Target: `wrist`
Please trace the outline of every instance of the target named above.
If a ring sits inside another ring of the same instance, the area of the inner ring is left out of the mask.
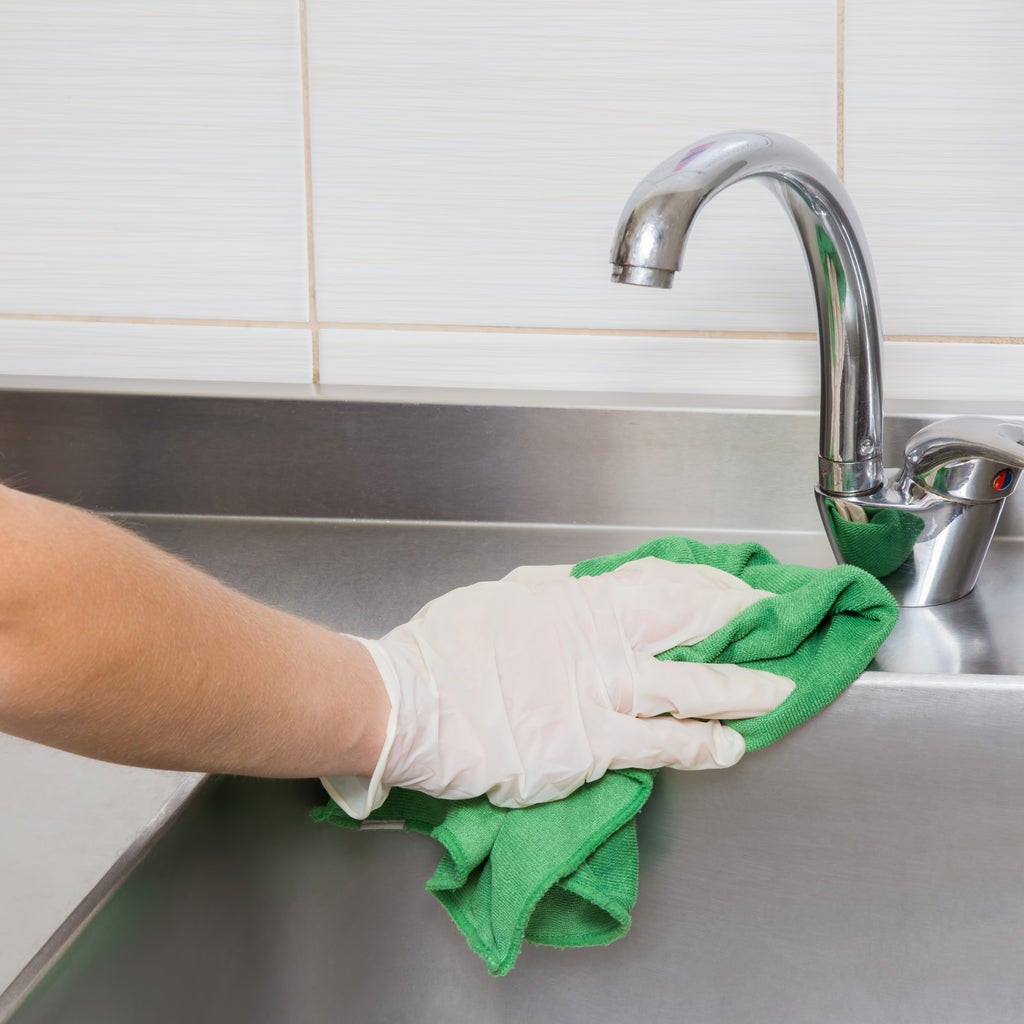
[[[396,696],[395,688],[391,683],[392,670],[378,642],[346,634],[338,634],[348,649],[346,655],[347,670],[344,683],[354,697],[350,715],[362,725],[353,737],[351,749],[340,751],[340,763],[336,767],[345,773],[369,778],[393,742]]]
[[[384,782],[387,763],[396,737],[400,705],[400,693],[396,670],[381,642],[343,634],[343,639],[353,647],[351,661],[357,678],[363,682],[359,689],[368,692],[370,701],[368,724],[354,757],[344,757],[346,766],[354,762],[358,767],[322,776],[321,781],[332,797],[350,817],[362,819],[384,802],[390,787]]]

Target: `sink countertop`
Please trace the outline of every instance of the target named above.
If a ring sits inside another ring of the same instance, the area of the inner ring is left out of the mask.
[[[776,408],[776,403],[654,402],[603,395],[594,407],[553,397],[530,408],[513,395],[494,405],[494,396],[386,395],[295,398],[111,394],[10,388],[0,404],[0,463],[4,476],[31,491],[121,515],[126,524],[252,596],[335,628],[373,637],[412,615],[424,602],[456,586],[501,575],[520,563],[562,563],[629,548],[658,535],[681,531],[708,542],[759,540],[782,560],[825,567],[833,563],[813,506],[816,414],[809,408]],[[101,764],[0,735],[0,825],[5,839],[0,870],[0,992],[82,900],[125,870],[167,813],[204,777]],[[874,666],[886,672],[1017,676],[1024,674],[1024,632],[1013,622],[1024,564],[1024,500],[1011,501],[976,594],[947,607],[907,612]],[[915,429],[951,409],[914,408],[887,419],[887,463]],[[679,527],[713,520],[714,531]],[[773,500],[751,503],[748,496],[770,494]],[[1024,407],[1004,411],[1024,421]]]
[[[500,575],[522,562],[558,564],[634,546],[653,536],[649,529],[393,523],[169,516],[133,516],[126,520],[134,530],[253,596],[333,627],[374,636],[410,616],[428,599],[456,586]],[[0,903],[5,911],[0,929],[0,993],[125,851],[147,839],[166,804],[197,784],[204,776],[110,766],[0,734],[0,820],[6,840],[0,864]],[[998,600],[986,601],[978,593],[955,606],[906,613],[876,667],[893,671],[948,671],[965,667],[977,673],[1000,671],[1001,663],[1024,662],[1024,652],[993,653],[969,644],[960,651],[931,645],[923,662],[913,657],[922,628],[933,634],[945,615],[953,625],[937,634],[948,638],[959,630],[957,623],[982,624]],[[832,562],[823,536],[794,533],[761,538],[782,559],[827,567]],[[998,598],[1006,586],[1007,559],[995,558],[983,581],[987,596]],[[749,539],[724,533],[695,530],[690,532],[707,543]]]

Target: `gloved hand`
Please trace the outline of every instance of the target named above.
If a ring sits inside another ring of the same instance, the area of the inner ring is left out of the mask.
[[[360,819],[382,804],[393,785],[455,800],[484,794],[497,806],[516,807],[558,799],[612,769],[669,767],[692,769],[731,766],[746,752],[743,737],[717,720],[755,716],[775,708],[795,687],[790,679],[730,665],[659,661],[653,656],[677,645],[697,643],[767,594],[718,569],[647,557],[597,577],[571,578],[570,566],[522,567],[501,580],[460,588],[427,604],[414,618],[377,641],[364,640],[385,683],[391,704],[386,738],[371,780],[337,776],[322,781],[347,814]]]

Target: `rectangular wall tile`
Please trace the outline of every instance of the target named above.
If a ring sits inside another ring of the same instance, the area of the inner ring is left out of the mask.
[[[772,394],[796,395],[817,393],[816,347],[812,342],[718,341],[713,339],[516,332],[335,329],[321,331],[320,348],[321,381],[326,384],[417,386],[675,393],[748,394],[763,392],[765,373],[775,369]],[[745,368],[741,377],[734,372],[737,363]]]
[[[1021,109],[1024,81],[1020,44],[1024,36],[1024,7],[1016,0],[985,0],[972,4],[938,4],[917,0],[846,0],[845,105],[846,181],[861,213],[875,256],[886,332],[902,334],[995,336],[1024,335],[1024,290],[1020,285],[1020,267],[1024,254],[1024,211],[1019,178],[1024,155]]]
[[[319,315],[324,320],[342,322],[773,330],[813,330],[811,289],[794,234],[776,200],[755,184],[744,184],[720,197],[702,213],[673,294],[610,285],[607,250],[622,206],[635,184],[655,165],[681,147],[717,130],[754,127],[796,135],[834,164],[836,131],[836,7],[809,0],[731,0],[700,9],[671,0],[642,0],[628,7],[606,0],[583,5],[567,0],[530,0],[498,5],[461,0],[425,5],[393,0],[355,5],[309,0],[313,177]]]
[[[108,378],[309,383],[312,379],[312,332],[299,328],[284,328],[5,320],[0,322],[0,375],[30,375]]]
[[[364,329],[322,330],[320,341],[321,381],[326,384],[371,386],[436,387],[765,396],[816,398],[819,392],[817,342],[794,340],[689,338],[513,332]],[[1016,411],[1024,400],[1020,384],[1024,377],[1024,345],[891,342],[885,346],[886,398],[938,402],[962,399],[986,400],[993,414]]]
[[[159,4],[36,0],[3,6],[0,15],[0,311],[43,314],[305,320],[307,315],[305,202],[298,5],[296,0],[193,0]]]

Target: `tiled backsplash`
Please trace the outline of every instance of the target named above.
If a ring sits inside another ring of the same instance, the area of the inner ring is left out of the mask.
[[[341,3],[331,0],[210,0],[155,4],[78,0],[22,0],[0,10],[0,373],[176,379],[719,391],[803,394],[816,390],[813,302],[795,235],[777,203],[757,185],[738,185],[702,212],[673,291],[611,286],[606,255],[620,208],[634,185],[656,163],[686,143],[723,128],[765,128],[801,138],[843,174],[874,247],[887,334],[889,394],[926,398],[943,390],[1024,399],[1024,331],[1024,289],[1017,287],[1024,203],[1014,183],[1024,137],[1018,129],[1024,9],[1014,0],[984,0],[970,7],[878,0],[725,0],[717,4],[556,0]]]

